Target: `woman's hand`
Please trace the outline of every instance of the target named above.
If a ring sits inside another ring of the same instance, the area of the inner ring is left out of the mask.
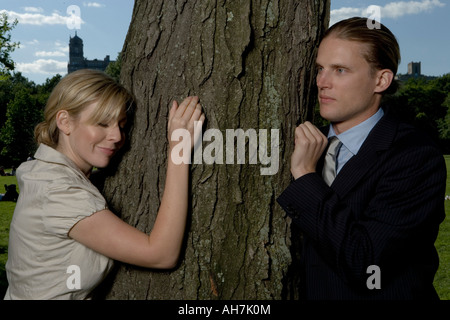
[[[202,111],[202,106],[198,103],[199,99],[196,95],[193,97],[187,97],[179,106],[177,101],[173,101],[172,107],[169,112],[168,129],[168,134],[169,144],[170,150],[179,143],[183,143],[178,140],[172,141],[172,135],[176,129],[183,129],[190,133],[191,150],[199,135],[194,138],[194,122],[199,121],[203,123],[205,119],[205,115]]]

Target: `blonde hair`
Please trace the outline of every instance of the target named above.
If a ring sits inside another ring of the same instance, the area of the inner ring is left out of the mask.
[[[90,123],[109,123],[110,121],[118,119],[121,113],[130,109],[133,101],[131,94],[123,87],[112,78],[100,71],[88,69],[82,69],[69,74],[63,77],[53,90],[48,99],[44,112],[44,121],[37,125],[35,129],[35,139],[38,144],[42,143],[54,148],[58,145],[59,131],[56,121],[56,115],[61,110],[66,110],[71,117],[75,118],[89,105],[95,102],[97,103],[97,108],[93,113]]]

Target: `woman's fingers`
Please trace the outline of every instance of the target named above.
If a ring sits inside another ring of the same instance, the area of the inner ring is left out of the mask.
[[[199,121],[203,124],[205,117],[201,106],[199,102],[199,98],[195,96],[185,98],[182,103],[178,107],[178,103],[175,101],[173,102],[171,110],[169,112],[169,120],[168,127],[169,139],[171,139],[172,134],[175,130],[180,129],[186,129],[192,137],[190,141],[197,141],[199,134],[197,131],[197,136],[194,137],[195,132],[194,127],[196,121]]]
[[[203,114],[201,105],[198,103],[197,103],[193,112],[191,116],[191,119],[194,121],[198,121],[201,117]]]
[[[204,117],[200,103],[198,103],[199,99],[195,96],[196,97],[187,97],[180,105],[176,111],[175,116],[180,119],[182,124],[183,122],[186,127],[192,127],[195,121],[202,119],[204,120]]]
[[[196,96],[193,97],[189,97],[185,98],[178,108],[176,116],[180,118],[185,118],[183,119],[188,120],[190,119],[195,108],[198,103],[199,98]]]
[[[178,104],[177,101],[174,100],[172,104],[172,106],[170,110],[169,111],[169,120],[170,122],[173,117],[174,117],[176,112],[178,108]]]

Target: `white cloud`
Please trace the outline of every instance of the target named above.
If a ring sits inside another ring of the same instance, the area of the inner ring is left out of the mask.
[[[27,41],[26,44],[28,45],[37,45],[41,42],[38,41],[40,40],[34,39],[30,41]]]
[[[403,15],[418,14],[422,12],[428,12],[432,10],[437,7],[444,7],[446,3],[442,3],[438,0],[426,0],[421,2],[417,1],[403,2],[393,2],[388,4],[382,8],[381,15],[390,18],[395,18],[403,16]]]
[[[97,8],[106,7],[104,6],[106,5],[95,2],[83,2],[83,6],[88,7],[93,7]]]
[[[64,57],[67,55],[63,52],[59,51],[37,51],[36,53],[35,51],[35,56],[40,57]]]
[[[380,16],[381,20],[385,18],[393,18],[393,19],[401,17],[405,15],[419,14],[423,12],[428,12],[438,7],[444,7],[446,3],[443,3],[439,0],[424,0],[420,1],[401,1],[388,3],[384,7],[380,7]],[[369,7],[365,8],[360,8],[342,7],[344,8],[336,9],[331,11],[330,24],[331,25],[341,20],[355,16],[369,17],[373,18],[369,9]]]
[[[362,16],[362,11],[363,13],[364,9],[347,7],[343,7],[343,8],[331,10],[330,17],[330,26],[337,22],[345,19],[348,18],[356,16]]]
[[[61,74],[65,74],[67,71],[67,62],[63,61],[59,61],[51,59],[39,59],[30,63],[16,63],[16,70],[23,73],[29,73],[49,75]]]
[[[36,39],[34,39],[30,41],[26,41],[24,42],[20,41],[20,47],[18,48],[23,49],[29,47],[27,46],[31,46],[31,47],[39,45],[39,41]]]
[[[53,44],[55,45],[54,50],[50,51],[43,50],[35,52],[34,56],[39,57],[66,57],[68,52],[69,52],[69,48],[66,44],[59,41],[57,41]]]
[[[79,25],[85,22],[79,16],[73,15],[63,16],[56,12],[55,12],[50,15],[46,15],[39,13],[19,13],[14,11],[0,10],[0,14],[5,13],[7,14],[9,19],[12,21],[16,19],[18,20],[20,24],[39,25]]]
[[[55,46],[57,50],[63,52],[67,53],[69,52],[69,48],[68,44],[60,41],[55,41]]]
[[[44,11],[43,8],[39,7],[24,7],[23,9],[27,12],[29,12],[40,13]]]

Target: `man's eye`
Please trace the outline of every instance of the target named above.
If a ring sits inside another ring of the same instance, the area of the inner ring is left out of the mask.
[[[108,124],[102,123],[98,123],[98,126],[106,128],[107,126],[108,128]]]

